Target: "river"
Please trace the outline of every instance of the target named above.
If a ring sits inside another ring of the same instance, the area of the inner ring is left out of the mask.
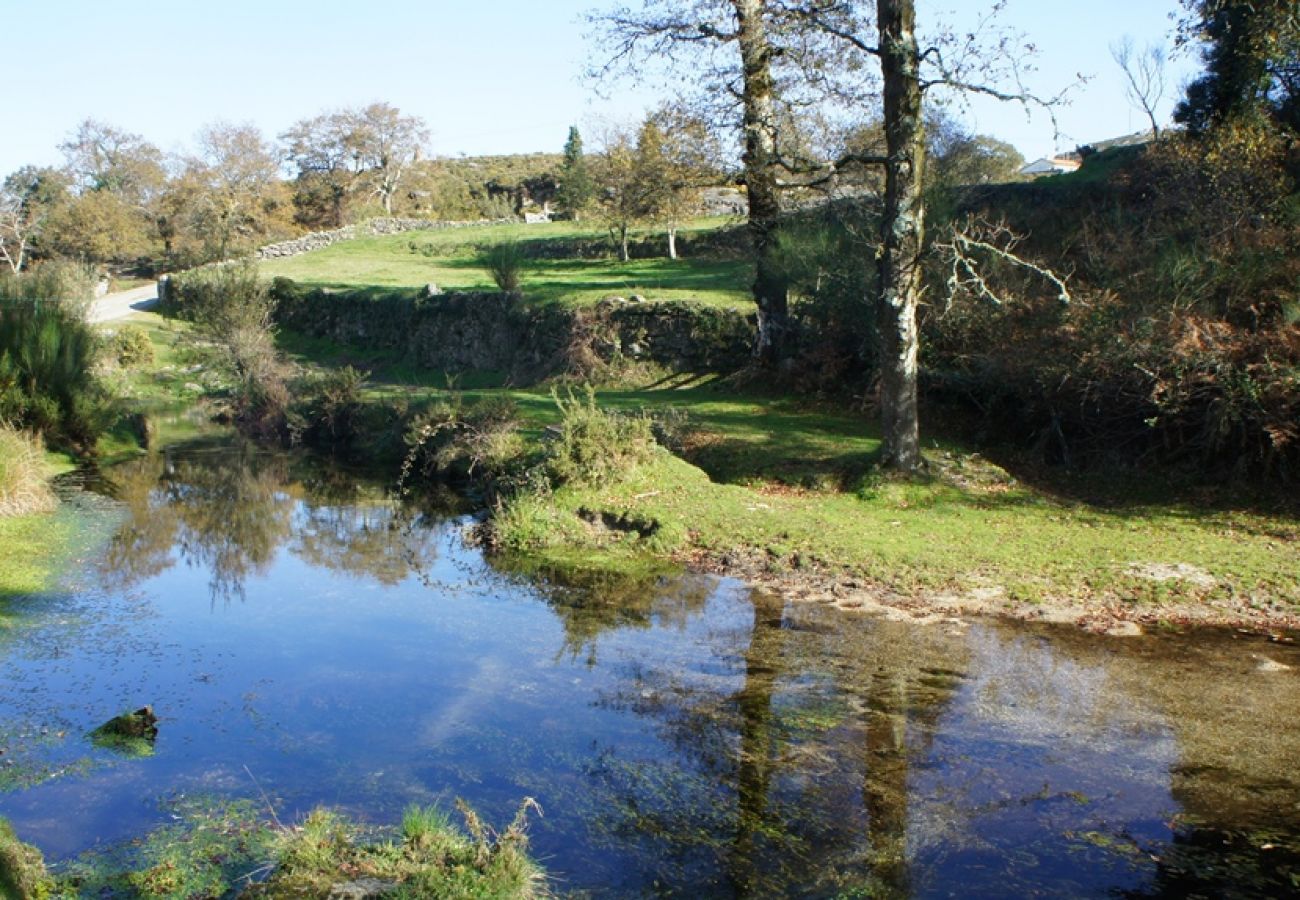
[[[365,822],[394,823],[408,804],[465,800],[492,822],[505,824],[524,797],[535,797],[546,814],[532,823],[532,848],[559,893],[624,896],[1265,896],[1300,893],[1300,651],[1287,641],[1214,631],[1117,639],[983,619],[918,627],[785,600],[725,579],[688,575],[595,583],[515,574],[465,540],[473,520],[453,509],[395,512],[379,485],[310,461],[220,439],[172,448],[109,471],[91,487],[112,496],[113,534],[57,592],[29,604],[28,623],[0,642],[0,813],[57,866],[88,851],[123,845],[169,821],[169,800],[199,796],[251,798],[287,823],[324,803]],[[88,733],[109,717],[149,704],[161,720],[151,753],[128,757],[93,744]]]

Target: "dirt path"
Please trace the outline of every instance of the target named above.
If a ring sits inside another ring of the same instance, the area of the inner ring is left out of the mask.
[[[126,317],[134,312],[151,308],[157,301],[157,284],[151,284],[125,291],[108,294],[93,301],[88,312],[88,320],[93,323],[100,323]]]

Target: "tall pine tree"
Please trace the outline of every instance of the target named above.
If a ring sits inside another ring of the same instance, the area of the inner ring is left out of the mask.
[[[568,215],[575,221],[580,221],[583,211],[591,204],[595,191],[594,182],[588,170],[583,150],[582,138],[576,126],[571,126],[564,148],[564,158],[561,169],[557,200],[562,211]]]

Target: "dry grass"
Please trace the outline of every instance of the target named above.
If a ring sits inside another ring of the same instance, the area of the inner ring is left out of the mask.
[[[15,430],[7,426],[0,426],[0,517],[16,516],[50,511],[57,505],[57,501],[46,479],[46,468],[43,443],[39,437]]]

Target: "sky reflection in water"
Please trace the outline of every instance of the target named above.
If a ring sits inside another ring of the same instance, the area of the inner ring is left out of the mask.
[[[563,890],[695,896],[1181,895],[1191,889],[1275,896],[1296,886],[1300,706],[1294,672],[1258,673],[1260,657],[1300,666],[1294,648],[1219,635],[1122,641],[998,624],[909,627],[751,593],[736,583],[699,577],[590,585],[519,579],[494,569],[462,541],[463,520],[426,514],[409,527],[396,521],[381,492],[341,474],[239,446],[194,446],[140,460],[111,473],[124,524],[68,594],[37,603],[38,624],[5,644],[0,743],[13,763],[0,813],[55,860],[134,837],[165,821],[158,801],[179,794],[259,795],[253,776],[286,821],[321,803],[372,821],[395,822],[405,805],[465,798],[492,821],[504,823],[524,796],[537,797],[547,813],[533,828],[534,849]],[[149,702],[162,719],[154,756],[125,760],[91,746],[84,734],[109,717]]]

